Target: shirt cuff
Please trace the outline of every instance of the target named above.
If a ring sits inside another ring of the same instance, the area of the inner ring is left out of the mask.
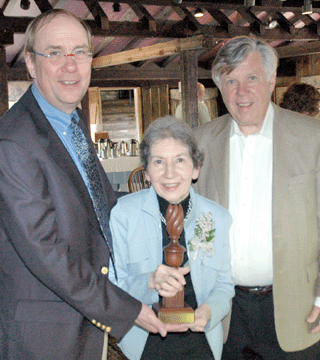
[[[320,307],[320,296],[319,296],[315,298],[314,305],[318,307]]]

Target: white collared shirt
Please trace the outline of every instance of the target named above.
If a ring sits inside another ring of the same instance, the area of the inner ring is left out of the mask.
[[[234,279],[236,285],[249,286],[265,286],[273,283],[272,232],[272,164],[273,160],[272,147],[274,109],[270,102],[263,125],[259,133],[253,134],[246,137],[240,130],[238,125],[233,119],[230,136],[229,210],[233,218],[233,222],[230,232],[231,260]]]

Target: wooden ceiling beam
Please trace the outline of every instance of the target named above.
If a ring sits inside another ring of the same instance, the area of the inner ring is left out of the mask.
[[[49,10],[53,9],[53,8],[49,1],[47,0],[35,0],[35,2],[41,12],[42,13],[43,13]]]
[[[93,0],[84,0],[84,2],[87,7],[92,14],[99,26],[102,30],[109,30],[110,25],[109,20],[106,14],[101,7],[97,1]]]
[[[192,13],[186,8],[184,8],[182,9],[185,15],[185,18],[188,18],[189,22],[193,24],[195,28],[199,28],[200,23],[199,22],[196,18],[193,13]]]
[[[225,31],[229,32],[229,27],[232,26],[232,22],[230,20],[221,10],[217,9],[209,9],[208,11],[210,15],[214,18]]]
[[[206,46],[206,42],[203,35],[199,35],[185,39],[180,39],[158,44],[132,50],[125,51],[100,57],[94,58],[92,63],[93,69],[95,69],[124,64],[156,58],[160,57],[169,56],[178,53],[182,51],[193,50],[199,50]]]
[[[24,47],[21,47],[20,50],[19,50],[11,61],[9,65],[10,67],[14,67],[21,57],[23,56],[24,52]]]
[[[238,9],[238,13],[243,17],[243,19],[247,21],[250,25],[251,30],[257,35],[259,36],[263,36],[265,33],[265,24],[258,18],[256,16],[251,10],[252,9],[248,8],[242,7],[244,8]]]
[[[93,35],[104,36],[118,36],[144,38],[149,37],[158,38],[158,37],[171,39],[176,38],[182,38],[187,37],[185,33],[179,26],[179,21],[172,21],[156,20],[154,26],[157,30],[156,32],[152,31],[141,22],[115,21],[110,22],[110,27],[109,31],[103,31],[97,27],[94,21],[87,20],[87,24],[91,27]]]
[[[140,4],[132,4],[130,6],[134,12],[135,12],[139,19],[142,24],[147,26],[150,32],[155,32],[157,31],[156,21],[155,20],[150,14],[145,7]]]
[[[286,58],[293,57],[302,56],[320,53],[320,42],[318,41],[313,41],[315,42],[310,42],[306,44],[300,44],[288,46],[276,48],[276,50],[280,58]]]
[[[123,80],[145,80],[147,81],[173,79],[180,81],[181,68],[179,63],[171,64],[165,68],[159,68],[156,64],[152,63],[147,63],[144,67],[137,69],[130,64],[121,65],[119,66],[101,69],[93,70],[92,75],[92,80],[114,79]],[[211,79],[211,71],[205,70],[198,67],[198,72],[199,78],[207,79]]]
[[[139,22],[117,21],[109,21],[109,30],[101,29],[99,25],[93,20],[86,20],[87,24],[91,27],[93,35],[102,36],[120,36],[136,38],[145,38],[149,37],[167,39],[182,39],[193,35],[194,31],[186,29],[183,21],[167,21],[157,20],[157,33],[144,28]],[[266,40],[314,40],[318,39],[317,31],[314,30],[320,23],[315,22],[311,28],[306,27],[301,29],[296,28],[291,30],[291,34],[284,32],[281,28],[269,29],[259,35]],[[239,35],[249,35],[251,29],[248,27],[238,26],[228,23],[228,31],[220,26],[210,25],[203,25],[199,24],[199,31],[207,36],[214,38],[230,38]],[[0,16],[0,44],[7,45],[10,40],[6,40],[5,33],[20,33],[24,34],[28,24],[33,18],[10,17]]]
[[[176,55],[168,56],[164,58],[159,61],[155,62],[156,65],[160,68],[165,68],[176,59],[179,57],[179,54],[174,54]]]
[[[204,0],[200,1],[196,0],[183,0],[179,6],[194,7],[203,7],[207,6],[216,5],[221,8],[225,8],[225,6],[233,6],[231,5],[239,6],[244,5],[244,0],[229,0],[217,1],[213,2],[212,0]],[[279,9],[279,7],[283,8],[294,7],[299,8],[301,13],[301,5],[304,0],[297,1],[299,0],[286,0],[284,4],[282,0],[261,0],[260,2],[262,6],[272,6],[275,8]],[[173,0],[142,0],[138,3],[140,3],[144,5],[148,5],[169,6],[173,4]],[[138,2],[137,0],[121,0],[121,3],[125,3],[130,5]],[[313,0],[313,8],[320,8],[319,0]],[[99,0],[99,2],[110,2],[110,0]]]
[[[14,32],[9,30],[10,29],[3,29],[0,24],[0,45],[13,45],[14,43]]]

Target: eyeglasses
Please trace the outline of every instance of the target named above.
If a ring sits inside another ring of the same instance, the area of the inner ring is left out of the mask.
[[[48,59],[51,64],[56,65],[60,65],[64,64],[68,56],[69,57],[73,57],[74,61],[78,64],[86,63],[89,62],[92,57],[93,54],[87,50],[76,50],[68,55],[65,51],[59,50],[53,50],[48,53],[49,54],[44,54],[33,51],[31,52],[34,54],[42,56]]]

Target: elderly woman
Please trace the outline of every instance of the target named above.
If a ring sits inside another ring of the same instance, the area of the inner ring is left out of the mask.
[[[189,330],[183,333],[168,333],[166,338],[147,332],[135,325],[122,339],[119,345],[123,352],[130,360],[141,359],[184,359],[220,360],[223,342],[221,321],[230,311],[230,300],[234,295],[234,289],[231,277],[228,234],[231,223],[231,217],[227,210],[218,204],[195,193],[191,186],[192,181],[197,179],[203,159],[203,154],[199,150],[191,129],[186,123],[170,116],[155,120],[146,131],[140,147],[140,154],[147,178],[152,184],[151,188],[127,195],[119,199],[111,214],[111,227],[114,244],[115,262],[118,278],[117,282],[113,271],[110,267],[110,279],[130,294],[150,306],[163,297],[172,297],[185,285],[185,302],[195,310],[195,323],[188,324]],[[179,241],[186,249],[182,266],[178,269],[165,265],[162,249],[171,242],[166,229],[166,212],[169,204],[181,204],[184,212],[184,228]]]

